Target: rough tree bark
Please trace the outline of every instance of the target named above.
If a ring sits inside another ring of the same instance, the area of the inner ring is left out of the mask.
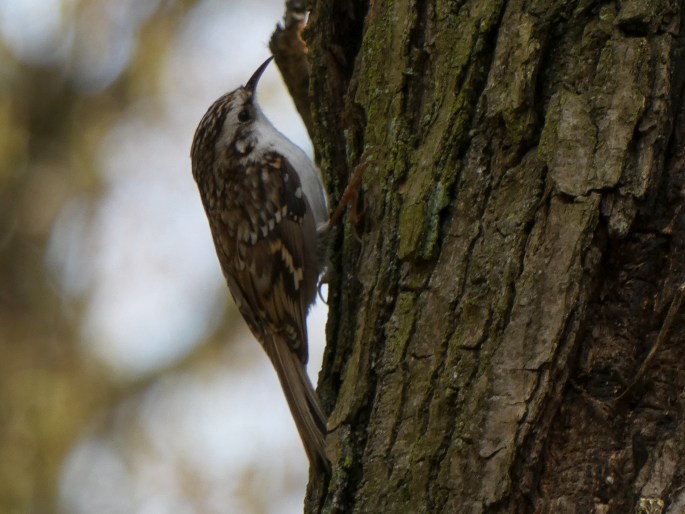
[[[680,310],[685,280],[684,221],[681,211],[685,157],[683,3],[672,0],[607,2],[583,0],[381,2],[314,0],[305,36],[310,66],[311,133],[334,199],[357,164],[366,159],[359,221],[346,221],[333,244],[327,349],[319,389],[330,415],[329,451],[335,469],[329,484],[310,483],[306,512],[613,513],[685,513],[685,327]]]

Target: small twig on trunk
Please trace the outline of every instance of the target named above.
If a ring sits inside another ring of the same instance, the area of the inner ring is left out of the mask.
[[[369,163],[369,158],[363,155],[361,160],[353,172],[342,195],[335,211],[331,216],[328,223],[328,228],[331,229],[339,222],[344,214],[348,203],[352,206],[350,214],[350,219],[353,225],[356,225],[362,213],[357,212],[357,202],[359,195],[358,189],[362,181],[363,174]]]
[[[631,382],[616,400],[618,402],[624,399],[631,390],[643,377],[648,367],[658,351],[670,334],[670,331],[675,320],[680,311],[685,293],[685,283],[679,286],[672,301],[665,319],[655,342],[647,356],[644,360],[634,379]]]
[[[283,25],[278,25],[270,40],[269,47],[297,109],[312,139],[313,131],[309,92],[309,81],[310,69],[307,57],[307,47],[301,35],[306,22],[307,15],[304,0],[287,0]]]

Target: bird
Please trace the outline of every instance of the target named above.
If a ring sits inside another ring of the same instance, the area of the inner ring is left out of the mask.
[[[330,462],[326,454],[327,419],[316,391],[305,370],[308,359],[307,311],[315,300],[319,278],[325,266],[321,250],[321,236],[327,231],[328,215],[327,197],[319,171],[303,151],[275,128],[261,110],[256,97],[256,89],[261,76],[273,58],[269,57],[257,69],[246,84],[218,98],[204,114],[195,132],[191,149],[192,171],[209,224],[218,259],[229,290],[244,320],[265,351],[275,369],[310,463],[316,473],[330,473]]]

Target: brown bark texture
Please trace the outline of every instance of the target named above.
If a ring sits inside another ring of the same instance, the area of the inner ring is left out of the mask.
[[[685,513],[685,326],[681,309],[685,271],[682,204],[685,155],[683,3],[669,0],[583,1],[414,1],[380,2],[321,0],[313,2],[304,35],[310,67],[310,130],[333,199],[337,198],[355,166],[367,162],[353,224],[348,217],[332,242],[328,342],[319,389],[330,416],[328,447],[334,470],[329,483],[311,483],[306,512],[613,513]]]

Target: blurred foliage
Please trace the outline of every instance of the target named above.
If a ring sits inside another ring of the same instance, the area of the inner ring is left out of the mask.
[[[61,55],[46,60],[21,58],[0,38],[0,513],[46,513],[55,511],[59,467],[66,452],[85,422],[120,397],[122,384],[113,383],[98,365],[80,352],[78,332],[79,305],[66,300],[46,267],[46,251],[54,221],[67,200],[79,194],[96,199],[102,186],[96,172],[95,148],[126,106],[157,87],[157,65],[177,25],[193,2],[145,2],[148,12],[116,21],[133,25],[125,27],[134,49],[120,70],[107,80],[83,82],[83,70],[74,65],[80,52],[90,44],[88,35],[94,15],[101,14],[100,24],[115,23],[107,18],[108,0],[65,2],[59,6],[65,13],[54,41],[70,43]],[[78,20],[87,12],[89,23]],[[109,27],[110,32],[124,29]]]
[[[194,125],[219,89],[244,79],[262,56],[282,8],[281,0],[230,2],[220,0],[0,0],[0,514],[174,512],[212,513],[235,512],[299,512],[307,476],[307,463],[271,366],[246,330],[235,309],[225,311],[228,294],[219,271],[206,222],[189,169],[188,151]],[[269,99],[268,80],[262,81],[262,99]],[[241,31],[226,32],[227,22],[241,26]],[[282,96],[272,103],[283,109],[288,97]]]

